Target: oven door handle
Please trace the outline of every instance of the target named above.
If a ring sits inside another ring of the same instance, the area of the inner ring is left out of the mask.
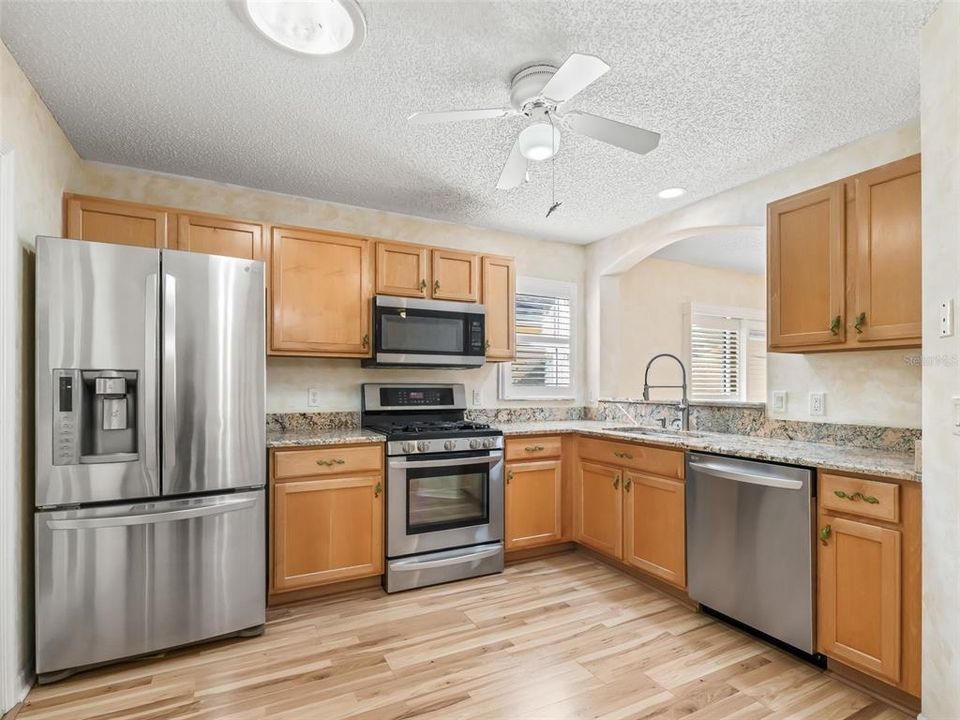
[[[390,571],[417,571],[425,569],[455,565],[466,562],[470,562],[490,557],[502,552],[502,547],[498,545],[497,547],[484,549],[477,551],[440,559],[432,560],[422,560],[412,559],[392,562],[390,566]]]
[[[452,467],[460,465],[478,465],[483,464],[490,465],[494,465],[502,461],[502,453],[497,455],[471,458],[453,458],[429,460],[418,460],[414,461],[398,460],[389,460],[389,467],[394,468],[431,468],[448,466]]]

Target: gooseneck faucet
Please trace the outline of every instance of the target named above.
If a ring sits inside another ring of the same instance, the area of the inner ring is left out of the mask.
[[[689,431],[689,404],[687,396],[687,385],[686,370],[684,365],[680,358],[670,353],[660,353],[651,358],[646,366],[644,377],[643,400],[650,401],[650,390],[664,388],[681,389],[682,393],[681,399],[678,405],[681,416],[681,426],[684,431]],[[675,360],[680,367],[682,379],[681,385],[657,385],[651,386],[648,381],[649,372],[651,367],[656,360],[666,357]]]

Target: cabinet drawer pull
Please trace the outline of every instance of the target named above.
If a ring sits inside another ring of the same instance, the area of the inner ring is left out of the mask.
[[[841,326],[841,316],[837,315],[833,320],[830,326],[830,330],[831,334],[835,336],[839,335],[840,330]]]
[[[435,292],[439,291],[440,287],[440,282],[439,280],[435,280],[433,288]]]
[[[829,524],[820,529],[819,533],[819,537],[823,545],[827,545],[827,542],[830,537],[832,533],[832,529]]]
[[[427,286],[427,282],[425,279],[421,279],[419,287],[420,290],[423,291],[425,290]]]
[[[512,479],[513,479],[514,475],[513,471],[508,471],[507,474],[506,480],[508,484],[509,484]]]
[[[626,492],[630,492],[632,485],[632,480],[628,477],[624,482],[624,489]]]
[[[363,348],[365,349],[369,347],[369,335],[365,334],[362,339],[361,343]]]
[[[488,338],[485,342],[485,350],[489,350],[491,346],[491,342]]]
[[[614,489],[619,489],[620,480],[620,476],[619,474],[614,478],[613,485]]]
[[[628,459],[633,460],[633,455],[628,452],[614,451],[614,455],[618,458],[624,459]]]
[[[378,498],[382,492],[383,488],[382,483],[378,481],[374,489],[374,492],[375,498]]]
[[[858,334],[863,334],[863,327],[866,323],[866,317],[865,313],[860,313],[857,317],[854,325],[855,329]]]
[[[539,452],[545,450],[544,446],[538,445],[532,446],[527,446],[523,449],[527,452]]]
[[[869,504],[879,504],[880,500],[876,497],[871,495],[866,495],[860,491],[855,492],[851,494],[848,494],[842,490],[835,490],[834,493],[837,497],[853,501],[862,500]]]
[[[316,460],[316,464],[322,466],[326,466],[341,465],[345,464],[345,460],[338,458],[327,460],[322,458]]]

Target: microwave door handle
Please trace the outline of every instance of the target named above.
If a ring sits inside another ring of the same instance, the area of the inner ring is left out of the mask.
[[[479,465],[483,464],[490,465],[494,465],[502,461],[502,455],[498,454],[494,456],[490,456],[471,458],[453,458],[429,460],[418,460],[414,461],[396,460],[390,460],[389,465],[392,468],[427,468],[462,465]]]

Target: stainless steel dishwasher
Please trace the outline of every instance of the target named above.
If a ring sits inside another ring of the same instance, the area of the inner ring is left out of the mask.
[[[810,655],[814,653],[814,486],[812,469],[697,453],[686,454],[686,507],[688,590],[690,597],[705,606]]]

